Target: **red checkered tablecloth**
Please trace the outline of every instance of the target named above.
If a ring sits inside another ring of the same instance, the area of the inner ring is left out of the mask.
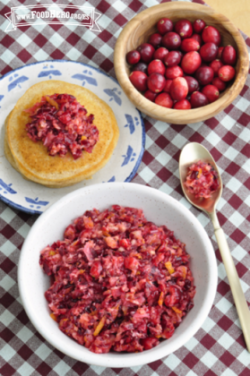
[[[216,254],[219,274],[217,294],[211,312],[199,331],[187,344],[166,358],[147,365],[123,369],[104,368],[81,363],[64,355],[47,343],[34,328],[27,317],[20,301],[17,283],[17,266],[22,245],[24,240],[37,217],[12,209],[0,200],[0,376],[26,376],[34,375],[51,376],[116,376],[250,376],[250,354],[247,352],[225,271],[214,236],[212,225],[207,216],[195,209],[184,199],[181,189],[178,172],[178,160],[181,148],[189,141],[201,142],[213,155],[221,172],[224,185],[223,196],[218,205],[218,216],[227,238],[247,301],[250,302],[250,110],[250,75],[241,93],[231,105],[215,117],[203,122],[181,126],[167,124],[144,116],[146,131],[146,148],[143,158],[133,182],[149,185],[170,195],[178,200],[192,211],[205,228],[213,244]],[[36,3],[28,0],[11,1],[3,0],[0,3],[0,73],[3,75],[11,70],[29,63],[45,60],[64,59],[79,61],[98,67],[115,77],[113,65],[113,51],[117,37],[126,23],[138,13],[148,7],[158,4],[161,0],[111,0],[90,0],[85,3],[95,8],[101,15],[98,21],[102,31],[98,33],[76,25],[43,25],[20,27],[12,31],[5,31],[8,23],[4,15],[9,12],[11,6],[30,5]],[[247,45],[250,46],[250,40],[244,35]],[[80,1],[76,0],[70,4],[80,5]],[[53,3],[48,0],[42,3]]]

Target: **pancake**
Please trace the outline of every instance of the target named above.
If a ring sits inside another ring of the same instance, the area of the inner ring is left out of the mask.
[[[89,178],[106,164],[111,157],[118,140],[119,134],[119,129],[113,112],[109,106],[97,96],[89,90],[80,86],[60,81],[51,80],[39,83],[31,87],[17,102],[7,121],[6,134],[5,153],[7,158],[13,167],[22,174],[25,178],[49,187],[63,187],[68,186]],[[88,115],[93,114],[94,118],[93,124],[99,129],[99,139],[91,154],[84,151],[82,156],[75,160],[69,151],[64,158],[57,155],[52,157],[48,153],[47,149],[42,142],[34,142],[28,137],[26,129],[26,124],[30,122],[30,116],[24,110],[32,107],[41,100],[42,96],[56,94],[69,94],[74,96],[78,102],[86,108]]]

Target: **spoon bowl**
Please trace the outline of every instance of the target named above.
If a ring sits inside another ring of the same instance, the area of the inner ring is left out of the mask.
[[[182,189],[186,197],[190,203],[199,209],[204,211],[211,217],[215,210],[217,204],[222,194],[222,180],[216,164],[212,156],[206,148],[198,143],[194,142],[188,144],[183,148],[180,156],[179,165],[179,170],[180,178]],[[219,188],[213,193],[209,199],[199,198],[196,197],[189,192],[187,188],[184,184],[187,174],[189,166],[200,160],[201,160],[212,165],[217,172],[219,181]]]

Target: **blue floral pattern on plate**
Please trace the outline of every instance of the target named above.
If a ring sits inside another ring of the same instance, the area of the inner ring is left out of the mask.
[[[97,80],[93,77],[92,76],[93,74],[91,70],[86,69],[86,70],[83,71],[83,74],[80,74],[78,73],[72,76],[72,78],[82,81],[81,84],[83,87],[86,83],[90,85],[98,86]]]
[[[4,126],[4,122],[9,113],[17,101],[25,92],[28,88],[37,83],[52,79],[59,80],[80,85],[85,87],[93,92],[109,105],[113,111],[118,123],[120,134],[117,146],[114,151],[113,155],[107,164],[90,179],[69,187],[57,189],[48,188],[24,179],[18,172],[11,167],[4,155],[4,148],[3,137],[0,137],[0,199],[15,208],[30,213],[41,213],[53,203],[71,191],[81,187],[93,184],[118,181],[130,181],[134,176],[140,164],[144,150],[145,144],[145,133],[144,124],[139,112],[128,99],[116,80],[102,71],[98,69],[82,63],[63,60],[54,60],[34,63],[24,66],[13,71],[0,78],[1,84],[1,93],[0,98],[2,115],[0,125],[0,131]]]

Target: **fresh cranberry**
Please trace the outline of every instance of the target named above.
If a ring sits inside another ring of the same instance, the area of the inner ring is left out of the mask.
[[[164,62],[167,67],[170,67],[175,66],[179,64],[181,60],[181,53],[178,51],[170,51],[166,56],[165,55]]]
[[[189,101],[187,99],[183,99],[179,101],[178,101],[175,103],[173,108],[175,109],[186,110],[191,109],[191,105]]]
[[[166,18],[161,18],[157,23],[157,29],[161,35],[165,35],[164,34],[173,30],[173,23],[170,19]]]
[[[222,52],[224,48],[225,47],[221,46],[218,48],[217,59],[221,59]]]
[[[216,44],[209,42],[210,43],[205,43],[200,49],[200,53],[202,60],[206,62],[210,62],[215,59],[216,59],[218,50],[218,48]]]
[[[228,65],[225,65],[221,67],[218,72],[218,76],[222,81],[227,82],[233,79],[235,75],[235,70],[232,66]]]
[[[169,79],[173,79],[178,77],[182,77],[184,75],[183,72],[182,68],[178,66],[175,66],[167,68],[166,67],[165,76],[168,80]]]
[[[215,77],[212,81],[212,85],[216,86],[217,88],[220,92],[224,91],[226,87],[226,83],[222,81],[219,77]]]
[[[148,40],[148,43],[152,44],[154,48],[158,48],[161,44],[162,39],[162,35],[158,33],[155,33],[151,35]]]
[[[214,73],[214,77],[218,76],[218,71],[223,65],[223,63],[218,59],[214,60],[208,65],[213,69]]]
[[[216,86],[212,85],[207,85],[203,87],[201,92],[205,95],[209,102],[210,104],[219,98],[219,91]]]
[[[199,43],[200,47],[202,44],[202,39],[200,34],[193,34],[191,38],[195,40]]]
[[[199,89],[199,84],[198,82],[194,77],[190,76],[185,76],[184,78],[186,79],[188,86],[189,94],[193,93],[194,91],[198,91]]]
[[[154,59],[158,59],[162,61],[163,61],[165,57],[169,52],[165,47],[159,47],[154,53],[153,57]]]
[[[193,33],[193,29],[192,25],[190,21],[186,19],[182,19],[178,21],[177,21],[174,28],[175,32],[179,34],[181,38],[187,38],[191,37],[192,33]]]
[[[196,72],[195,77],[202,86],[205,85],[210,84],[214,77],[214,72],[212,68],[207,66],[203,66],[205,67],[200,67]]]
[[[144,93],[144,96],[149,100],[153,102],[154,102],[157,95],[157,93],[153,93],[152,91],[148,90]]]
[[[168,108],[172,108],[173,104],[173,101],[170,95],[169,94],[164,92],[165,93],[162,93],[158,94],[155,100],[155,103],[161,106]]]
[[[201,58],[199,53],[195,51],[191,51],[191,52],[186,53],[182,59],[181,63],[181,67],[185,73],[189,75],[194,73],[199,67],[201,64]]]
[[[165,66],[161,60],[153,60],[149,63],[148,68],[148,75],[149,75],[153,73],[159,73],[163,75],[164,75],[165,71]]]
[[[226,46],[225,46],[222,52],[221,57],[222,62],[226,65],[234,65],[236,62],[236,51],[233,46],[229,45],[228,45]]]
[[[208,104],[209,103],[208,100],[205,95],[198,91],[196,91],[191,94],[190,101],[192,108],[196,108],[201,107]]]
[[[188,85],[186,79],[183,77],[178,77],[173,80],[173,81],[170,88],[170,94],[173,100],[175,100],[179,101],[186,98],[188,93]]]
[[[142,43],[137,49],[137,51],[139,51],[141,55],[141,59],[142,61],[147,63],[151,61],[153,57],[155,50],[153,46],[151,44],[147,43]]]
[[[137,64],[140,60],[141,56],[139,52],[137,50],[133,50],[129,52],[128,52],[126,56],[126,61],[127,59],[128,64],[133,65]]]
[[[181,43],[181,49],[185,52],[195,51],[199,50],[200,46],[199,42],[198,42],[193,38],[185,38],[187,39],[183,39]]]
[[[137,90],[143,92],[147,90],[147,78],[148,78],[146,74],[140,71],[134,71],[130,74],[129,78],[131,82]]]
[[[174,50],[179,48],[181,44],[181,38],[178,33],[172,32],[168,32],[163,36],[162,41],[163,46],[170,50]]]
[[[148,89],[155,93],[157,93],[161,92],[164,88],[166,80],[165,80],[164,76],[158,73],[152,73],[147,79],[147,81]]]
[[[132,66],[131,71],[140,71],[146,74],[147,74],[147,70],[148,66],[147,64],[143,62],[140,62],[136,64],[137,65]]]
[[[169,79],[167,79],[163,90],[165,92],[170,93],[170,87],[172,83],[173,80]]]
[[[203,31],[202,34],[202,39],[204,42],[205,43],[213,43],[217,45],[218,47],[221,43],[221,36],[219,32],[215,27],[211,26],[206,26]]]
[[[193,24],[193,28],[194,32],[200,34],[203,30],[205,28],[206,24],[204,21],[205,20],[199,19],[198,19],[194,21]]]

